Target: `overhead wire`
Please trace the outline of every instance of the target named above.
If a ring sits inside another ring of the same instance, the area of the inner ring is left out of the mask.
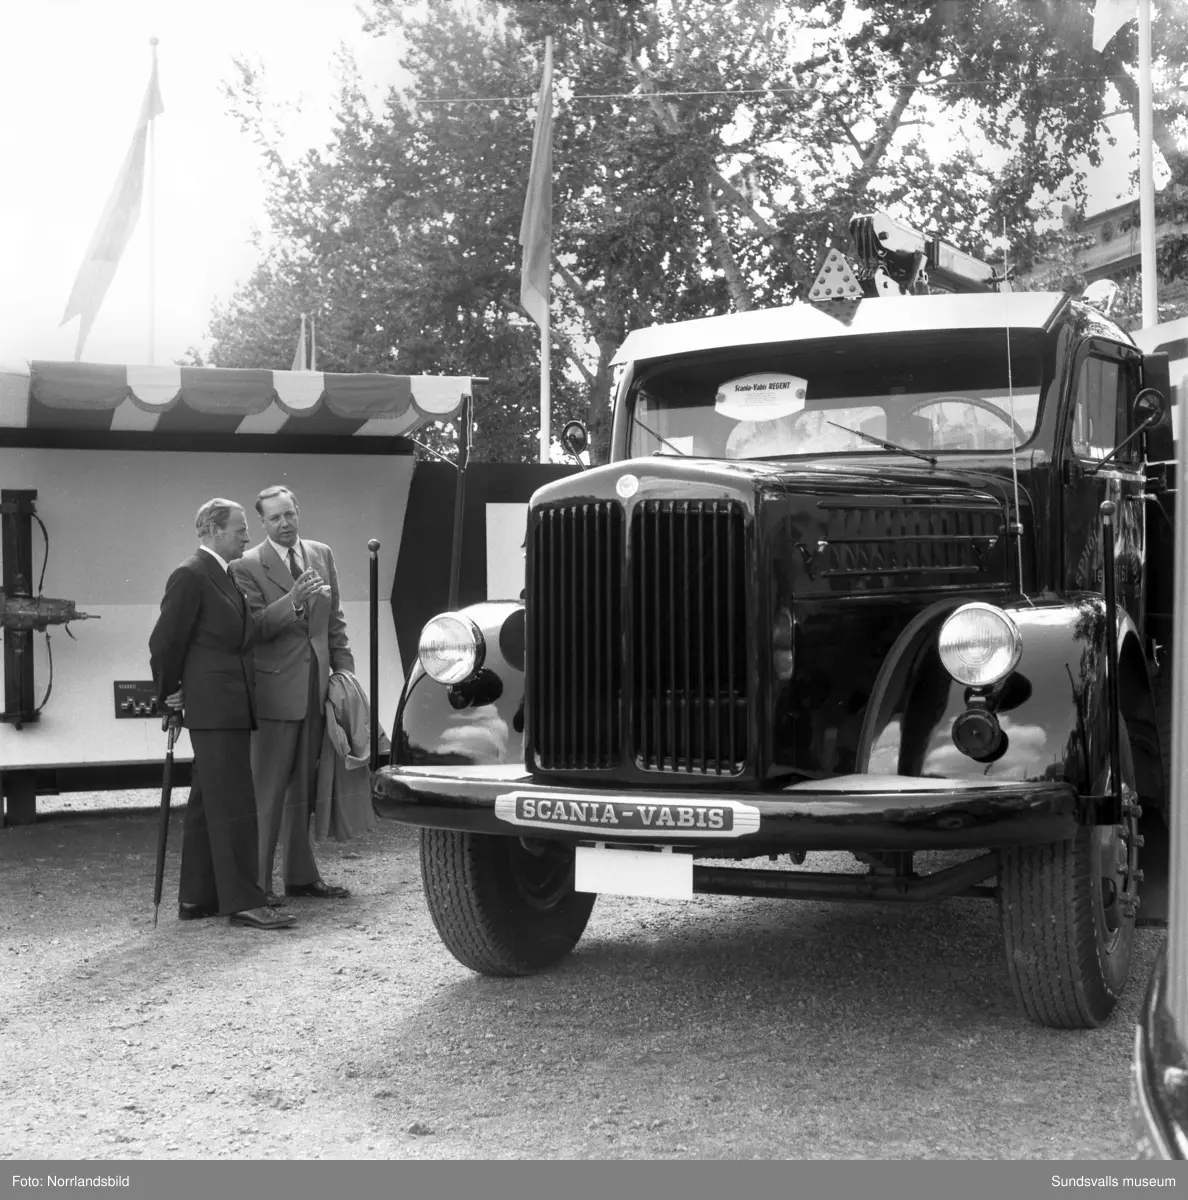
[[[710,89],[696,90],[635,91],[624,93],[577,93],[564,99],[566,104],[578,101],[639,100],[698,97],[735,97],[796,94],[808,90],[803,87],[782,87],[778,88]],[[538,99],[536,92],[526,95],[449,97],[429,98],[414,95],[411,99],[418,105],[480,104],[505,103],[535,103]],[[988,78],[917,81],[890,77],[885,81],[890,87],[908,83],[918,90],[932,90],[949,88],[985,86],[997,82]],[[1035,80],[1036,85],[1045,84],[1081,82],[1114,82],[1131,77],[1127,75],[1105,75],[1047,76]]]

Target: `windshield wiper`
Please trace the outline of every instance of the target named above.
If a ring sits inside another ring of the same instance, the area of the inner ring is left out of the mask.
[[[670,447],[676,454],[683,456],[690,456],[684,450],[670,442],[665,438],[649,427],[637,418],[633,416],[632,423],[638,426],[662,443],[666,446]]]
[[[907,448],[897,444],[883,440],[860,430],[853,429],[827,419],[828,424],[884,449],[905,454],[922,459],[935,467],[938,461],[936,457],[917,450]]]

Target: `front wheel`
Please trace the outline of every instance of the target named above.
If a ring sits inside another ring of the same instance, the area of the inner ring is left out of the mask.
[[[574,890],[574,849],[556,842],[447,830],[421,829],[420,854],[423,887],[430,914],[443,943],[462,964],[481,974],[506,977],[528,975],[557,963],[572,950],[585,930],[596,896]]]
[[[1000,851],[999,898],[1008,967],[1016,997],[1030,1019],[1053,1028],[1094,1028],[1104,1023],[1114,1010],[1128,979],[1135,937],[1134,896],[1138,880],[1132,876],[1136,825],[1133,815],[1127,814],[1120,825],[1083,825],[1071,840]],[[1123,725],[1120,757],[1124,798],[1136,800],[1134,769],[1129,740]],[[1094,789],[1099,795],[1109,791],[1112,786],[1108,767]]]

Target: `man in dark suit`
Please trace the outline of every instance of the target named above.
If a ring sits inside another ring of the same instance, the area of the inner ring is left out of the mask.
[[[252,736],[251,759],[259,818],[260,882],[275,905],[281,901],[272,894],[273,865],[278,842],[282,850],[285,895],[329,899],[346,898],[348,889],[323,882],[315,860],[309,830],[330,673],[355,670],[341,605],[333,555],[328,545],[299,538],[297,500],[287,488],[277,486],[262,490],[255,504],[267,537],[233,564],[232,573],[247,598],[255,625],[258,731]]]
[[[159,617],[150,636],[151,667],[159,706],[177,709],[180,695],[194,753],[193,778],[185,817],[179,897],[179,918],[183,921],[227,913],[230,923],[260,929],[278,929],[294,925],[294,917],[272,912],[258,880],[258,839],[250,757],[250,737],[255,725],[252,645],[255,633],[246,602],[228,573],[228,563],[240,557],[249,539],[244,510],[234,502],[216,497],[202,506],[196,515],[199,549],[174,570],[167,583]]]

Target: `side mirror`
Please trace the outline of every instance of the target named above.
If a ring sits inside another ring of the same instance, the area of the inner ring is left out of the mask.
[[[1146,431],[1161,424],[1167,414],[1167,403],[1162,393],[1152,388],[1143,388],[1136,397],[1132,409],[1133,417],[1138,423],[1131,433],[1103,458],[1086,469],[1086,474],[1096,474],[1126,446]]]
[[[1135,434],[1163,423],[1168,410],[1167,401],[1162,393],[1155,389],[1149,387],[1141,390],[1135,398],[1132,411],[1136,426]]]
[[[560,439],[563,445],[581,468],[586,469],[586,465],[581,458],[581,454],[588,448],[589,442],[588,434],[582,422],[574,420],[566,423],[561,433]]]

